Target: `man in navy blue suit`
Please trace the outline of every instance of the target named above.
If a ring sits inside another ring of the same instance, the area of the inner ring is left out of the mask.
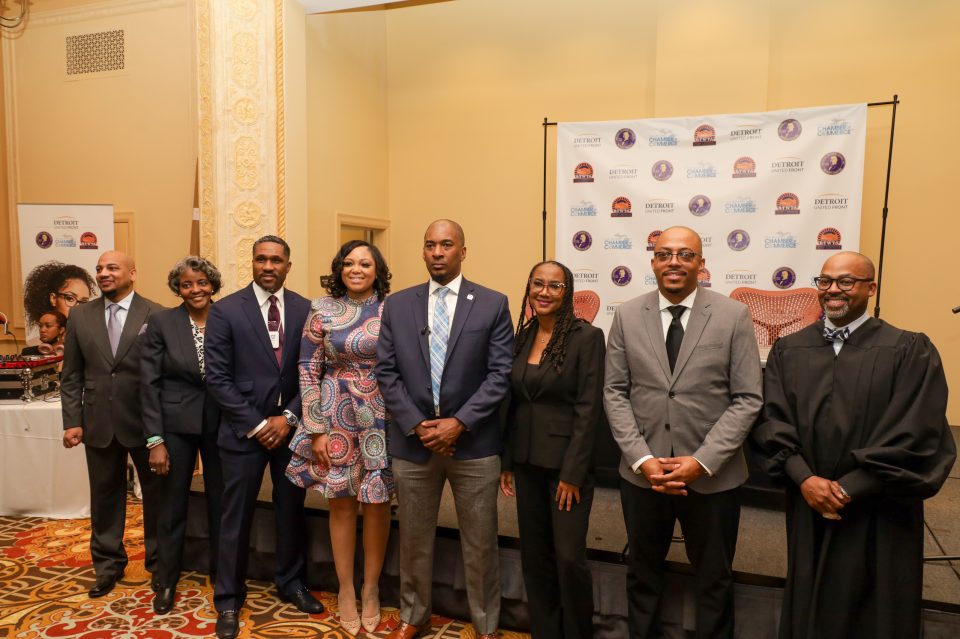
[[[207,322],[204,347],[207,388],[222,408],[218,439],[224,480],[223,508],[214,596],[218,617],[215,634],[222,639],[232,639],[239,632],[239,608],[243,605],[246,592],[245,581],[250,531],[256,502],[265,469],[269,464],[273,486],[272,497],[276,523],[276,583],[278,596],[306,613],[321,613],[324,607],[309,593],[302,580],[305,564],[305,491],[287,480],[284,473],[292,455],[287,445],[301,415],[298,370],[299,341],[310,307],[309,300],[282,287],[291,265],[289,247],[283,239],[268,235],[257,240],[253,247],[253,283],[213,305]]]
[[[513,331],[506,296],[462,278],[461,263],[466,257],[464,232],[458,223],[440,219],[429,226],[424,236],[423,255],[431,280],[389,296],[384,304],[378,348],[377,381],[391,416],[388,441],[398,491],[400,532],[401,624],[387,639],[411,639],[426,629],[430,620],[434,536],[444,481],[450,481],[456,507],[464,559],[467,592],[472,621],[481,639],[495,638],[500,608],[500,582],[497,539],[497,495],[500,467],[500,433],[497,410],[508,389],[508,379],[512,365]]]

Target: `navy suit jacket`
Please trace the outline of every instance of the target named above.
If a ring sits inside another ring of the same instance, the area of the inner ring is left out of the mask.
[[[284,290],[284,344],[281,361],[278,365],[252,284],[212,305],[205,332],[204,349],[207,388],[221,407],[221,414],[218,444],[225,449],[239,452],[256,450],[260,445],[255,438],[248,438],[247,433],[267,417],[289,410],[299,418],[301,414],[298,371],[299,346],[303,329],[311,305],[308,300],[288,289]]]
[[[440,392],[440,417],[456,417],[467,427],[456,443],[454,457],[458,459],[475,459],[500,453],[499,404],[507,393],[512,362],[513,333],[507,298],[502,294],[464,279],[459,292],[448,342]],[[376,370],[378,384],[392,418],[389,422],[388,447],[392,456],[419,463],[428,461],[432,453],[424,447],[414,430],[421,421],[436,418],[432,398],[427,314],[429,286],[426,282],[386,297],[382,314]]]

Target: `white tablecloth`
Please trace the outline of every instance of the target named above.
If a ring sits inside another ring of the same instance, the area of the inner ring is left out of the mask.
[[[62,427],[61,406],[59,401],[23,403],[17,400],[2,400],[0,404],[0,515],[31,516],[66,519],[71,518],[85,518],[90,516],[89,487],[84,451],[82,446],[67,450],[62,446]]]

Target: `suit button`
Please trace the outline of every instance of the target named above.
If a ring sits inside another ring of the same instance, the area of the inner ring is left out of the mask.
[[[668,397],[672,399],[675,398],[676,393],[673,391],[669,391],[668,396]]]
[[[665,425],[665,430],[670,430],[670,424],[668,423],[666,424]]]
[[[115,378],[116,377],[116,373],[111,373],[111,377]]]

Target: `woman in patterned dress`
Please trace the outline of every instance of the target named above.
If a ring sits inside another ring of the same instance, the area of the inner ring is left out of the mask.
[[[390,506],[395,490],[386,444],[386,412],[374,372],[381,311],[391,275],[379,250],[365,241],[349,241],[342,246],[331,264],[332,274],[325,284],[329,295],[315,300],[304,330],[300,354],[300,383],[304,418],[290,444],[294,454],[286,472],[294,484],[319,491],[328,499],[330,535],[339,586],[338,602],[341,626],[355,636],[362,625],[370,633],[380,624],[379,581],[390,530]],[[354,568],[357,518],[361,503],[363,516],[364,581],[361,594],[363,614],[357,614]]]

